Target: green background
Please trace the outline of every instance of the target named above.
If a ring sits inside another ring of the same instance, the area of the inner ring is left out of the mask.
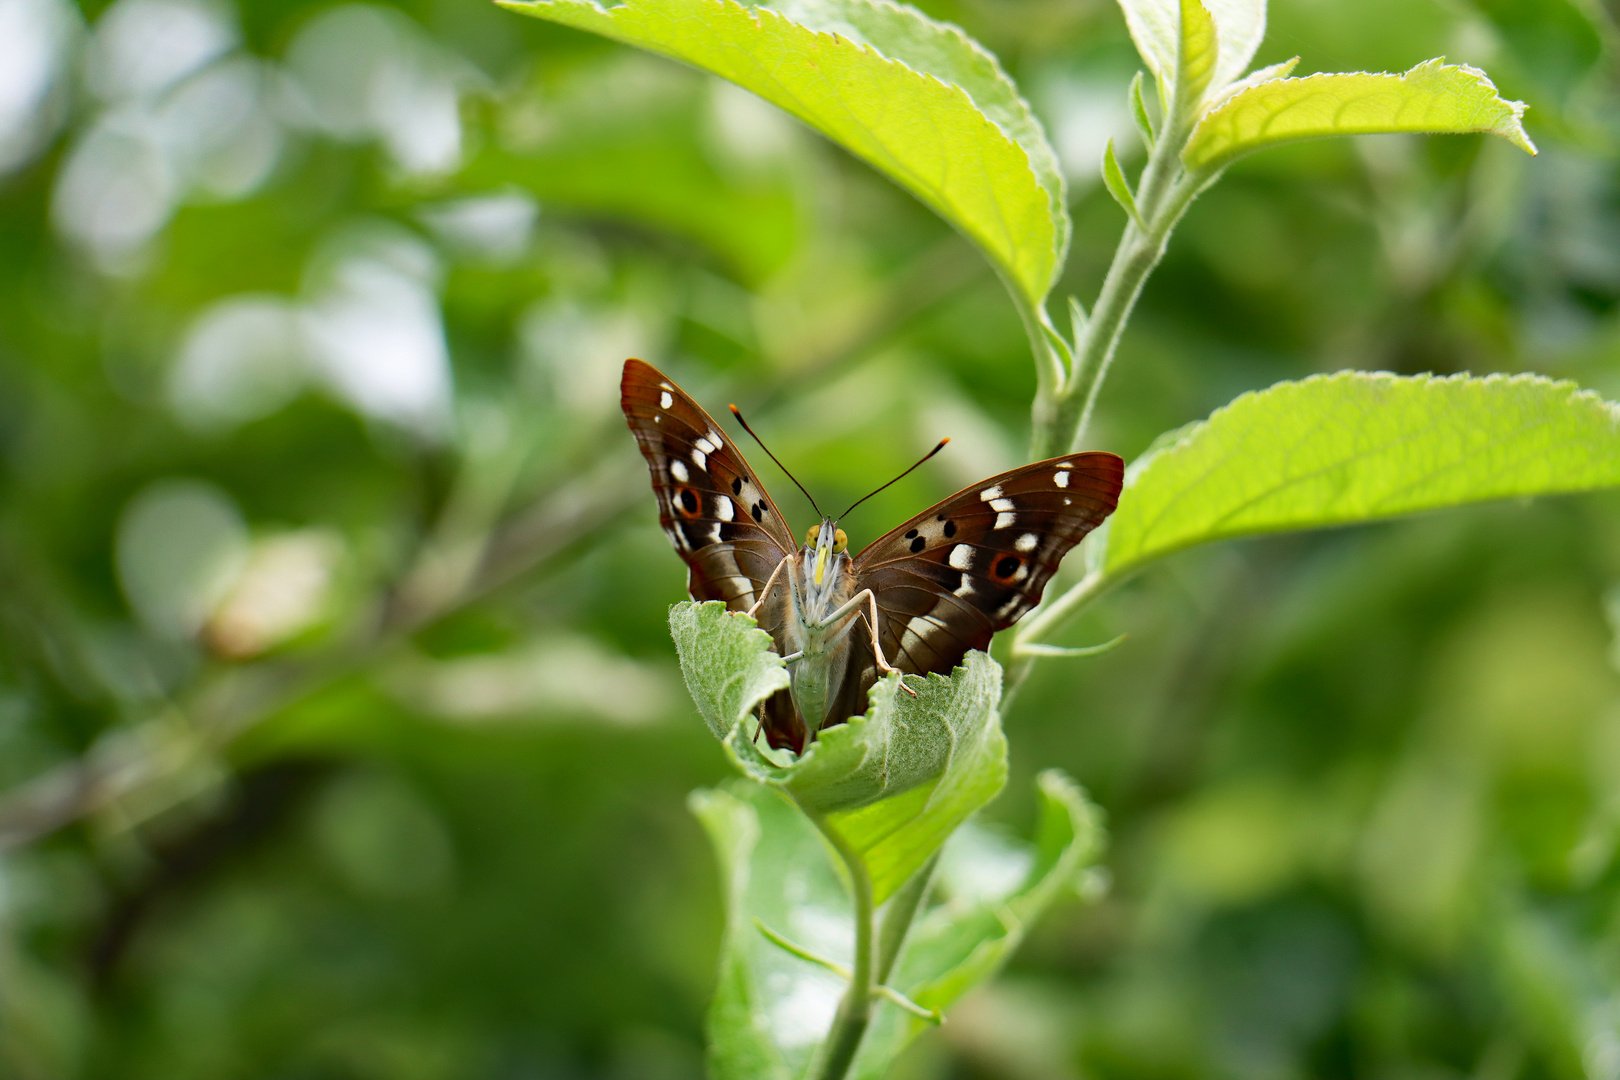
[[[728,769],[681,687],[664,618],[685,584],[615,402],[618,364],[632,353],[660,365],[716,413],[735,400],[823,502],[853,501],[948,433],[948,451],[846,521],[856,547],[950,490],[1021,461],[1034,376],[1015,311],[980,256],[910,199],[753,98],[669,63],[467,0],[384,6],[120,0],[113,8],[11,0],[0,97],[0,883],[0,1076],[24,1078],[682,1078],[702,1075],[700,1027],[722,925],[712,856],[683,799]],[[1005,716],[1014,776],[989,819],[1027,832],[1040,768],[1068,769],[1109,812],[1111,893],[1058,905],[998,982],[968,998],[899,1068],[912,1078],[1620,1077],[1620,647],[1620,500],[1605,495],[1470,509],[1353,530],[1246,541],[1178,554],[1096,605],[1065,642],[1127,641],[1100,659],[1045,662]],[[1525,99],[1538,159],[1483,136],[1307,143],[1243,160],[1188,213],[1127,334],[1089,441],[1127,456],[1248,389],[1336,369],[1549,373],[1620,398],[1620,96],[1615,12],[1592,0],[1284,0],[1256,63],[1302,56],[1299,70],[1401,70],[1437,54],[1486,67],[1507,97]],[[1135,150],[1124,90],[1138,64],[1117,9],[1101,0],[970,0],[927,5],[1002,56],[1064,156],[1077,232],[1060,291],[1093,296],[1124,218],[1096,179],[1104,138]],[[273,633],[273,602],[302,582],[310,604]],[[811,517],[785,479],[761,470],[797,528]]]

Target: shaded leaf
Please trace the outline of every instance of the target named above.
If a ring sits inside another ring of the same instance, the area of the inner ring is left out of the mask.
[[[829,1026],[845,984],[815,961],[802,959],[770,941],[754,920],[802,948],[847,967],[852,961],[851,908],[830,851],[807,818],[763,786],[737,780],[720,789],[695,792],[690,803],[717,848],[727,906],[720,979],[708,1019],[711,1075],[717,1080],[776,1080],[803,1075],[815,1047]],[[888,982],[905,994],[924,993],[931,1008],[945,1008],[998,970],[1019,943],[1031,923],[1072,885],[1100,848],[1101,832],[1095,811],[1074,783],[1056,772],[1040,777],[1042,811],[1039,837],[1033,848],[978,832],[960,839],[999,846],[998,864],[1024,859],[1030,868],[1022,879],[963,889],[918,918]],[[875,1080],[929,1023],[881,997],[852,1075]]]
[[[1072,779],[1054,769],[1039,775],[1041,818],[1030,870],[1018,887],[1007,893],[977,891],[945,902],[923,917],[914,928],[889,982],[923,1008],[946,1012],[963,994],[994,976],[1020,945],[1027,930],[1053,902],[1078,883],[1078,876],[1101,852],[1103,836],[1099,813]],[[864,1080],[879,1080],[891,1059],[931,1023],[887,1004],[878,1013],[857,1058],[853,1075]]]

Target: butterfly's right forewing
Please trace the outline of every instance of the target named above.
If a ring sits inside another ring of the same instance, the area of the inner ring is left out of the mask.
[[[621,404],[629,426],[648,465],[664,531],[689,568],[688,589],[694,600],[724,600],[733,611],[751,608],[780,561],[795,550],[791,531],[742,455],[701,407],[653,366],[632,358],[625,362],[621,384]]]
[[[626,360],[621,383],[621,404],[629,426],[648,465],[664,531],[689,569],[688,590],[694,600],[722,600],[731,610],[746,611],[756,603],[772,573],[795,549],[791,531],[746,461],[702,408],[655,368],[637,359]],[[763,702],[761,721],[770,745],[803,751],[808,734],[788,691],[782,689]],[[785,589],[779,586],[757,614],[760,627],[771,633],[781,654],[790,612]]]

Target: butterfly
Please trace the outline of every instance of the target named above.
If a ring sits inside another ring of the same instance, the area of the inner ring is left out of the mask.
[[[791,683],[761,705],[760,725],[770,745],[802,753],[814,733],[865,711],[867,694],[879,677],[897,669],[903,675],[949,674],[970,650],[987,648],[994,632],[1009,627],[1036,605],[1064,555],[1115,510],[1123,481],[1123,459],[1109,452],[1077,453],[1018,467],[959,491],[874,541],[852,557],[837,519],[825,517],[799,542],[741,452],[696,402],[653,366],[632,358],[622,368],[621,407],[649,468],[664,531],[689,569],[688,592],[695,601],[715,600],[754,615],[788,665]]]

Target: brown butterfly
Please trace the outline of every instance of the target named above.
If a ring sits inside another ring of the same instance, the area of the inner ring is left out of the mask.
[[[993,635],[1034,608],[1064,555],[1114,510],[1123,485],[1123,461],[1111,452],[1078,453],[1022,466],[963,489],[889,532],[851,558],[837,519],[825,517],[808,531],[802,548],[744,457],[702,408],[657,369],[633,358],[624,364],[620,404],[649,467],[664,530],[689,568],[688,591],[695,600],[718,600],[756,616],[790,667],[791,686],[764,702],[760,724],[771,746],[802,752],[811,733],[865,711],[867,693],[883,672],[949,674],[970,649],[986,649]]]

